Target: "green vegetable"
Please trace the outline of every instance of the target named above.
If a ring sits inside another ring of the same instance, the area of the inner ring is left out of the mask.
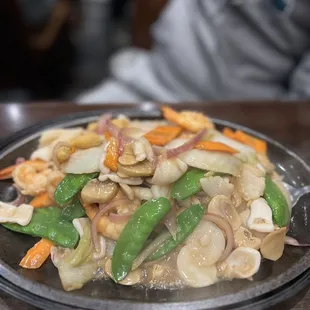
[[[131,269],[134,260],[141,250],[146,241],[153,230],[164,216],[168,213],[171,207],[170,201],[166,198],[161,197],[159,198],[150,200],[142,205],[133,215],[123,230],[116,244],[112,259],[112,272],[114,279],[118,282],[125,278],[128,273]]]
[[[66,258],[66,262],[68,262],[71,267],[76,267],[82,265],[89,258],[92,253],[93,249],[93,246],[91,240],[90,224],[88,223],[83,226],[83,236],[82,236],[76,249],[69,254]]]
[[[77,243],[79,238],[79,234],[71,222],[62,219],[62,213],[60,208],[56,207],[50,207],[46,208],[42,208],[34,209],[33,216],[29,224],[25,226],[23,226],[13,223],[15,224],[7,223],[2,225],[9,229],[17,232],[48,239],[63,247],[69,248],[73,248]]]
[[[84,216],[85,215],[85,211],[78,197],[75,197],[70,204],[65,207],[64,208],[62,211],[62,218],[70,222],[77,218],[80,218]]]
[[[171,197],[172,197],[178,200],[184,200],[192,196],[200,191],[201,191],[200,179],[204,177],[205,171],[195,168],[188,170],[184,175],[173,184],[171,191]]]
[[[202,205],[198,204],[193,205],[178,215],[177,220],[177,230],[176,237],[175,241],[171,235],[153,254],[146,259],[146,261],[152,261],[158,259],[164,255],[167,254],[173,250],[179,245],[183,243],[186,238],[192,233],[199,223],[204,213],[205,209]],[[159,234],[157,238],[161,238],[161,235],[166,233],[166,230]]]
[[[290,212],[288,204],[286,199],[284,195],[281,190],[275,182],[273,182],[269,176],[265,176],[265,190],[264,197],[270,207],[272,211],[273,217],[274,222],[279,226],[281,227],[285,227],[289,222],[290,218]]]
[[[86,185],[90,180],[95,178],[98,177],[99,173],[95,172],[97,173],[83,174],[67,174],[60,184],[58,186],[54,194],[54,198],[58,205],[63,206],[67,203]]]

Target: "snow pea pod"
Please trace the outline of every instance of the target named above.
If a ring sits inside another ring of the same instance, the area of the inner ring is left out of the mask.
[[[191,168],[193,169],[188,170],[184,175],[173,184],[171,191],[171,197],[172,197],[178,200],[184,200],[190,197],[199,192],[202,188],[200,183],[200,179],[204,177],[205,171],[195,168]]]
[[[201,204],[195,204],[190,207],[182,212],[182,213],[178,215],[177,220],[177,227],[176,240],[171,236],[150,256],[145,261],[152,261],[158,259],[164,255],[169,253],[173,250],[179,245],[183,243],[186,238],[192,233],[199,223],[204,213],[205,209]],[[166,233],[166,230],[159,234],[153,242],[158,238],[161,238],[162,234]]]
[[[49,207],[47,208],[39,208],[34,210],[32,218],[29,224],[25,226],[20,226],[22,225],[8,223],[2,224],[6,228],[19,233],[27,234],[32,236],[45,238],[50,240],[63,247],[69,248],[73,248],[77,243],[79,239],[79,236],[77,231],[71,222],[62,219],[62,210],[57,207]]]
[[[71,203],[66,206],[62,211],[62,218],[69,221],[73,221],[74,219],[83,217],[86,214],[84,209],[78,197],[74,197]]]
[[[95,172],[96,173],[84,174],[67,174],[60,184],[57,187],[54,194],[54,198],[57,204],[61,206],[63,206],[71,200],[89,181],[97,177],[98,177],[99,173]]]
[[[128,273],[131,269],[134,260],[143,247],[150,234],[160,221],[169,211],[171,207],[170,201],[167,198],[161,197],[159,198],[150,200],[143,204],[133,215],[123,230],[116,244],[112,259],[112,272],[114,280],[118,282],[125,278]]]
[[[276,183],[272,181],[272,180],[269,176],[265,176],[265,188],[264,197],[270,207],[272,211],[273,219],[276,224],[281,227],[285,227],[288,223],[290,219],[290,212],[288,204],[285,197]]]

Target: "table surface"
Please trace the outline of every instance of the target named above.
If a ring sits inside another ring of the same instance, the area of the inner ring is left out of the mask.
[[[220,118],[240,124],[261,132],[278,141],[292,149],[305,159],[310,161],[310,102],[265,102],[233,102],[187,103],[178,104],[175,108],[182,109],[193,109],[203,111],[212,117]],[[39,122],[63,115],[67,115],[71,113],[93,110],[112,109],[121,113],[124,108],[129,109],[137,108],[141,110],[148,111],[159,108],[156,103],[130,104],[113,104],[81,106],[63,102],[47,102],[42,102],[33,104],[0,104],[0,122],[1,126],[0,135],[0,139],[7,137],[19,130]],[[0,309],[5,309],[34,310],[35,308],[20,302],[4,293],[0,293]],[[296,310],[310,309],[310,290],[305,297],[292,309]]]

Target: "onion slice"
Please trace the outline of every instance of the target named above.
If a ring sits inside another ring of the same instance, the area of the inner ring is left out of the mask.
[[[97,133],[99,134],[103,134],[104,132],[108,130],[108,124],[109,122],[112,118],[112,114],[108,113],[106,114],[104,114],[99,118],[98,125]]]
[[[17,165],[18,165],[26,161],[27,160],[23,157],[18,157],[15,162],[16,164]]]
[[[176,240],[177,226],[177,211],[174,203],[172,203],[171,206],[172,206],[170,211],[169,212],[164,218],[164,223],[174,240]]]
[[[132,215],[134,213],[118,214],[114,213],[110,213],[109,215],[109,219],[113,222],[118,223],[122,223],[127,222]]]
[[[187,141],[187,142],[180,146],[172,149],[168,149],[167,152],[167,157],[168,159],[174,157],[175,157],[185,152],[190,150],[195,147],[195,146],[207,132],[207,129],[205,128],[192,138]]]
[[[144,249],[142,251],[136,258],[133,262],[132,269],[133,270],[137,269],[141,264],[161,246],[171,235],[169,231],[165,231],[159,235]]]
[[[104,205],[100,204],[99,206],[99,210],[96,214],[92,220],[91,229],[91,235],[93,244],[97,252],[101,251],[100,250],[99,247],[97,230],[97,226],[102,215],[104,215],[106,212],[115,207],[121,203],[125,201],[127,201],[127,199],[119,199]]]
[[[220,262],[226,259],[232,251],[232,250],[234,246],[234,235],[233,230],[229,222],[224,218],[218,215],[210,213],[207,213],[203,218],[208,221],[212,222],[225,231],[226,237],[227,238],[226,242],[226,246],[219,261]]]
[[[26,197],[21,193],[21,189],[16,185],[14,183],[13,188],[14,186],[17,192],[17,197],[12,201],[7,203],[10,204],[17,207],[24,203],[25,203]]]
[[[291,237],[287,236],[285,238],[285,244],[288,245],[302,247],[310,247],[310,244],[304,244],[300,243],[295,239]]]

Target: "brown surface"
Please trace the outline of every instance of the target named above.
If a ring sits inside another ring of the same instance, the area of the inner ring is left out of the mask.
[[[150,1],[140,0],[133,0],[132,3],[133,20],[132,29],[132,35],[133,45],[137,46],[137,47],[149,49],[151,47],[152,43],[151,35],[150,31],[151,29],[151,25],[156,21],[162,10],[168,1],[169,0],[154,0]]]
[[[293,102],[289,103],[273,102],[249,102],[247,103],[216,103],[194,104],[181,104],[177,106],[180,109],[188,107],[192,109],[203,110],[210,116],[232,121],[259,131],[263,133],[293,149],[303,157],[310,160],[310,102]],[[41,121],[47,120],[62,115],[66,115],[76,112],[102,109],[103,106],[81,106],[65,103],[39,103],[41,104],[17,105],[0,105],[0,122],[1,126],[0,139],[10,135],[16,131]],[[17,309],[17,300],[5,294],[0,293],[0,309]],[[293,309],[298,310],[310,309],[310,291]],[[133,107],[138,105],[128,105],[110,104],[103,107],[120,111],[125,107]],[[34,307],[30,307],[24,304],[18,303],[18,309],[25,310],[34,310]]]

